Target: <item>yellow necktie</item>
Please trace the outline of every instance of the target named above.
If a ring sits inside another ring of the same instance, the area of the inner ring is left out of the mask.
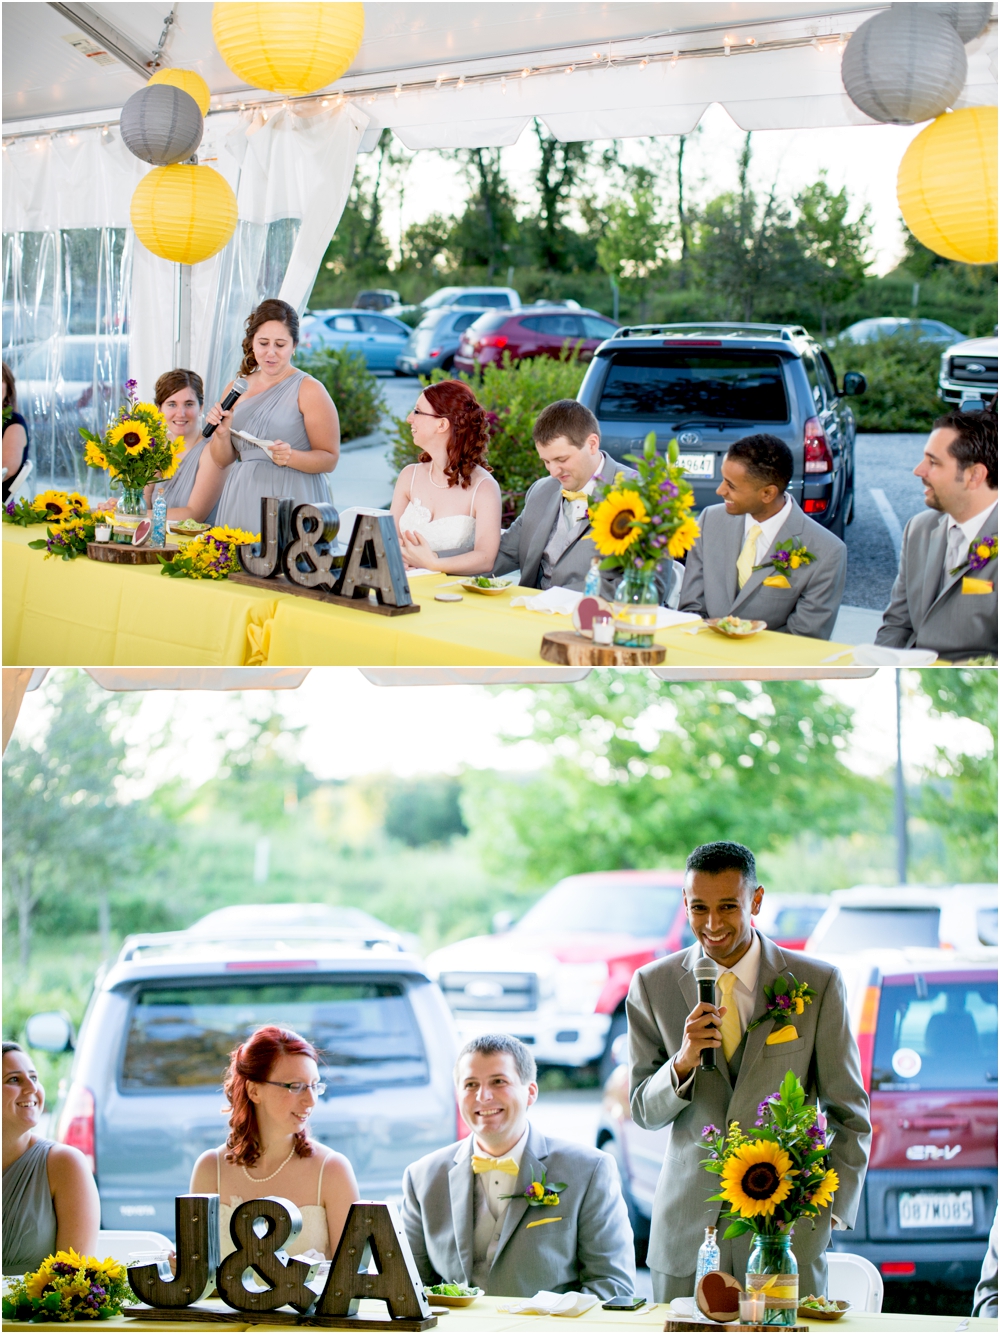
[[[720,1029],[723,1053],[728,1063],[738,1046],[742,1037],[740,1017],[733,995],[736,977],[730,970],[720,975],[717,984],[722,996],[722,1005],[726,1007],[726,1013],[723,1017]]]
[[[588,500],[589,498],[587,493],[583,491],[571,491],[564,489],[562,491],[562,498],[569,501]]]
[[[511,1175],[516,1177],[520,1168],[513,1158],[509,1157],[500,1160],[487,1156],[473,1155],[471,1161],[474,1174],[480,1174],[497,1171]]]
[[[750,577],[755,563],[757,541],[762,532],[762,527],[754,523],[751,527],[737,561],[738,586],[741,591]]]

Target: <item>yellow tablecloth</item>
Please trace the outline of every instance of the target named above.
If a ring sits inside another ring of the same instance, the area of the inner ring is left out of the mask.
[[[24,530],[6,524],[3,531],[3,662],[9,665],[220,665],[224,664],[402,666],[471,665],[539,665],[541,639],[547,631],[572,629],[569,619],[510,606],[515,590],[489,597],[465,592],[462,602],[436,602],[433,595],[446,580],[439,574],[413,579],[411,593],[421,608],[418,614],[387,617],[277,591],[273,594],[230,582],[175,580],[161,576],[159,566],[110,565],[79,558],[71,562],[48,559],[26,545],[45,531],[41,526]],[[767,632],[735,642],[703,629],[696,635],[678,627],[657,632],[657,642],[667,647],[665,666],[745,668],[818,666],[848,646],[824,641]]]
[[[444,1334],[488,1334],[517,1330],[538,1331],[576,1330],[583,1334],[608,1334],[641,1328],[647,1334],[662,1330],[668,1314],[668,1306],[652,1304],[628,1314],[606,1312],[599,1305],[577,1318],[515,1316],[497,1311],[497,1306],[509,1299],[485,1297],[476,1301],[472,1307],[452,1310],[440,1317],[437,1328]],[[971,1319],[963,1326],[964,1317],[935,1317],[910,1315],[850,1313],[837,1323],[796,1321],[816,1331],[835,1330],[841,1334],[929,1334],[934,1331],[957,1331],[961,1325],[969,1334],[997,1330],[997,1320]],[[176,1334],[192,1334],[196,1330],[233,1331],[256,1329],[274,1331],[278,1327],[271,1325],[254,1326],[251,1318],[224,1324],[205,1322],[138,1321],[121,1317],[98,1323],[101,1330],[172,1331]],[[3,1320],[3,1331],[44,1330],[66,1334],[66,1324],[45,1323],[29,1325]],[[359,1315],[385,1318],[386,1308],[381,1302],[362,1301]],[[221,1312],[228,1310],[219,1302],[207,1303]]]

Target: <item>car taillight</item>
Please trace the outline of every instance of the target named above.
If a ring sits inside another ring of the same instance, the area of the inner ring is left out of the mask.
[[[494,347],[498,349],[502,349],[508,345],[508,337],[501,335],[491,334],[483,337],[479,345],[485,347]]]
[[[806,498],[803,503],[803,511],[808,514],[823,513],[827,508],[829,502],[825,499]]]
[[[56,1135],[58,1141],[76,1148],[85,1156],[92,1172],[96,1173],[95,1134],[95,1103],[93,1094],[89,1088],[74,1081],[71,1085],[59,1119]]]
[[[462,1114],[456,1097],[456,1134],[458,1139],[462,1139],[468,1136],[471,1132],[470,1128],[465,1121]]]
[[[435,358],[441,354],[442,349],[432,349],[429,353],[430,358]]]
[[[859,1052],[862,1078],[865,1089],[870,1092],[874,1045],[880,997],[877,969],[873,974],[869,984],[864,993],[857,1033],[857,1041]]]
[[[880,1263],[880,1270],[883,1276],[896,1278],[901,1277],[912,1277],[915,1273],[916,1268],[915,1262],[905,1261],[888,1261]]]
[[[818,418],[814,417],[807,420],[804,427],[804,470],[806,474],[825,473],[833,470],[833,459],[825,433]]]

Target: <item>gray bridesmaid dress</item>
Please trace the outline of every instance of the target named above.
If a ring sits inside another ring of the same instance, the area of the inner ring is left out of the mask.
[[[187,507],[195,483],[202,454],[210,442],[202,437],[194,446],[186,448],[181,455],[177,470],[173,476],[161,485],[168,509]],[[218,503],[206,517],[205,522],[215,525]]]
[[[256,534],[260,531],[261,497],[291,497],[296,503],[330,503],[331,497],[325,474],[304,472],[272,463],[266,451],[233,435],[232,442],[240,458],[227,469],[227,478],[217,508],[217,523]],[[257,395],[239,400],[233,411],[231,430],[245,432],[261,439],[285,441],[294,450],[307,451],[311,448],[298,402],[298,392],[305,373],[296,369],[287,379]]]
[[[47,1158],[54,1141],[39,1138],[2,1173],[2,1225],[3,1275],[18,1275],[33,1271],[56,1249],[57,1220],[47,1175]]]

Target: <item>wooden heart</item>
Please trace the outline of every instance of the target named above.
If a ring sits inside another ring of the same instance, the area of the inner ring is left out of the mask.
[[[704,1275],[697,1285],[696,1294],[697,1305],[703,1314],[713,1321],[726,1322],[737,1320],[739,1312],[739,1297],[743,1289],[734,1276],[718,1271],[713,1271]]]

